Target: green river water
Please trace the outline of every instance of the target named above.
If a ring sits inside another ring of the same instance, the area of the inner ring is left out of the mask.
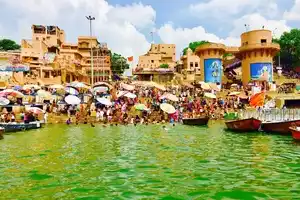
[[[164,130],[161,125],[105,127],[98,126],[94,128],[89,125],[74,126],[60,125],[50,125],[42,129],[5,135],[5,139],[0,141],[0,199],[36,199],[40,200],[47,199],[187,199],[225,199],[285,199],[300,199],[300,145],[294,142],[291,137],[285,136],[268,135],[261,133],[237,134],[224,131],[221,124],[210,124],[209,128],[205,127],[191,127],[180,125],[174,127],[168,126],[168,130]]]

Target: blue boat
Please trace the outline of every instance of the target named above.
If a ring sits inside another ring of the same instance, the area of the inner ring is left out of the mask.
[[[15,132],[29,130],[33,129],[37,129],[41,128],[43,123],[39,121],[35,121],[37,122],[23,123],[0,123],[0,127],[4,128],[4,133]]]

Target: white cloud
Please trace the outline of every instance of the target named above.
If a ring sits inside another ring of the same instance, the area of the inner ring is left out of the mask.
[[[250,26],[250,30],[261,29],[264,25],[264,28],[272,31],[275,37],[279,37],[283,32],[291,30],[289,29],[291,28],[287,25],[285,20],[269,20],[257,13],[253,13],[255,14],[246,15],[238,19],[233,22],[234,26],[233,30],[231,31],[230,36],[236,37],[240,35],[243,32],[245,32],[245,24]]]
[[[38,1],[34,0],[0,0],[0,4],[11,10],[11,16],[0,16],[3,19],[6,17],[14,19],[16,23],[7,23],[3,20],[0,21],[0,27],[7,27],[7,30],[0,30],[0,34],[19,41],[23,38],[27,39],[31,38],[31,24],[57,25],[65,30],[67,38],[70,42],[76,42],[79,35],[89,35],[89,24],[85,17],[87,15],[93,15],[96,19],[93,23],[93,34],[97,36],[100,42],[106,42],[110,49],[125,56],[134,56],[136,61],[139,55],[143,54],[149,49],[150,45],[145,36],[141,33],[139,29],[151,29],[155,23],[156,11],[150,6],[146,6],[141,3],[122,6],[113,6],[104,0],[40,0]]]
[[[284,12],[284,19],[294,21],[300,20],[300,0],[295,0],[295,2],[292,8],[288,11]]]
[[[238,38],[231,37],[223,39],[222,39],[215,35],[211,33],[207,33],[204,28],[200,26],[189,29],[190,28],[175,28],[170,24],[166,24],[159,29],[157,30],[158,34],[163,42],[166,43],[176,44],[176,50],[177,56],[180,56],[180,54],[185,47],[187,47],[190,42],[197,41],[206,40],[212,42],[224,43],[225,44],[231,46],[236,46],[240,44],[240,39]]]
[[[260,11],[266,16],[270,16],[272,17],[276,15],[278,11],[278,7],[275,0],[220,0],[210,0],[208,1],[190,5],[190,12],[200,18],[206,18],[224,20],[235,16],[241,14],[247,13],[251,13],[255,11]]]

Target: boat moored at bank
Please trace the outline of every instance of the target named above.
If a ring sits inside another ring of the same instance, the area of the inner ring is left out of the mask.
[[[242,132],[249,132],[258,131],[260,128],[262,122],[260,120],[253,118],[249,118],[247,119],[243,119],[228,121],[225,122],[227,129],[231,131]]]

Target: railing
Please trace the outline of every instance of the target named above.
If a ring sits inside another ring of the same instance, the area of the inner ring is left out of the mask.
[[[240,51],[243,50],[249,49],[264,48],[271,48],[280,49],[280,45],[275,43],[258,43],[254,44],[246,44],[242,45],[239,49]]]
[[[239,118],[243,119],[252,118],[252,117],[258,119],[262,121],[268,122],[273,121],[279,121],[296,120],[300,120],[300,109],[283,109],[271,108],[273,109],[255,110],[242,110],[238,113],[239,117]]]

